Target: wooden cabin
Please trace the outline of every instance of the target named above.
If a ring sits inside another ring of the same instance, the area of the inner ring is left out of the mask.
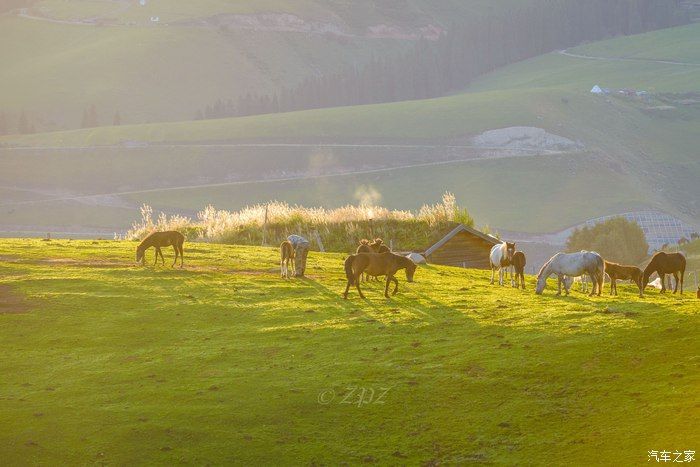
[[[434,264],[477,269],[490,269],[489,258],[491,247],[502,242],[493,236],[478,231],[465,225],[460,224],[439,241],[425,251],[423,255],[429,264]]]

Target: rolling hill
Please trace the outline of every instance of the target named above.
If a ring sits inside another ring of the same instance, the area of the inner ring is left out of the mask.
[[[120,122],[134,124],[192,119],[210,105],[253,95],[277,96],[314,77],[362,71],[370,62],[398,60],[421,44],[434,44],[457,24],[488,24],[490,29],[474,40],[461,39],[461,48],[483,43],[484,50],[500,40],[495,31],[542,30],[542,22],[547,20],[550,33],[531,37],[532,51],[500,44],[506,50],[490,65],[479,65],[477,72],[583,40],[668,26],[685,20],[673,0],[596,0],[596,4],[610,9],[614,16],[597,7],[584,8],[575,0],[431,1],[427,0],[371,1],[202,0],[195,3],[181,0],[37,0],[27,7],[0,14],[0,62],[0,110],[8,122],[0,126],[0,133],[45,131],[112,124],[118,112]],[[81,116],[95,106],[96,122]],[[24,130],[19,123],[23,112],[31,125]],[[387,96],[376,96],[369,102],[387,102]],[[631,12],[647,13],[636,22]],[[566,17],[577,18],[572,25],[565,24]],[[459,83],[470,81],[466,75]]]
[[[488,272],[429,266],[419,268],[413,285],[400,278],[400,293],[389,301],[382,298],[379,283],[365,286],[366,302],[353,294],[347,302],[339,297],[345,283],[339,254],[311,254],[307,280],[280,280],[275,249],[187,243],[184,270],[134,266],[132,242],[0,240],[0,337],[2,342],[0,392],[0,454],[7,463],[74,464],[96,463],[291,464],[367,463],[388,464],[571,464],[646,463],[650,450],[693,449],[698,401],[697,343],[698,309],[694,296],[663,296],[651,290],[643,300],[629,286],[620,286],[620,297],[589,298],[576,291],[569,297],[555,297],[550,285],[543,297],[534,296],[531,276],[526,291],[488,285]]]
[[[552,53],[503,68],[481,78],[462,93],[430,100],[316,110],[243,118],[98,128],[0,139],[4,144],[45,146],[50,149],[2,150],[2,184],[7,188],[50,188],[50,193],[33,193],[33,198],[61,200],[49,204],[28,203],[13,205],[31,196],[26,192],[13,193],[4,204],[6,225],[25,225],[33,217],[43,226],[82,226],[118,230],[141,202],[150,202],[158,209],[192,215],[209,202],[230,210],[253,202],[279,199],[294,203],[336,205],[357,201],[356,190],[370,186],[383,195],[383,205],[414,210],[424,203],[435,201],[445,189],[455,192],[461,203],[468,206],[479,222],[511,231],[540,232],[561,229],[593,217],[646,207],[668,212],[697,225],[700,166],[696,150],[700,107],[693,97],[698,93],[700,24],[584,45],[561,53]],[[537,150],[524,154],[500,150],[475,152],[470,139],[484,131],[515,126],[536,127],[581,143],[582,149],[562,155]],[[649,92],[648,97],[596,96],[588,92],[594,84],[615,89],[629,88]],[[78,208],[101,203],[99,199],[62,200],[94,194],[115,194],[98,217],[79,214]],[[145,142],[146,147],[127,147],[125,141]],[[602,51],[599,59],[581,58]],[[113,212],[112,222],[103,222]]]

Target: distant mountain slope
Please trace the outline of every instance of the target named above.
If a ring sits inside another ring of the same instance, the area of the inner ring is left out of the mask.
[[[693,65],[700,42],[700,23],[569,49],[570,55],[590,55],[593,48],[609,50],[605,60],[569,57],[557,52],[503,68],[483,77],[462,93],[437,99],[319,110],[243,118],[101,128],[0,139],[5,144],[43,145],[64,150],[0,150],[0,186],[31,189],[50,188],[50,193],[7,192],[2,207],[4,225],[27,225],[33,221],[47,226],[70,225],[119,229],[138,215],[138,204],[149,201],[156,208],[191,215],[210,202],[221,208],[237,208],[247,204],[277,199],[295,203],[333,206],[358,201],[358,192],[375,191],[389,207],[415,209],[438,198],[444,190],[452,190],[480,222],[511,231],[547,232],[565,228],[594,217],[642,209],[665,211],[697,225],[700,214],[700,161],[697,153],[700,118],[700,66]],[[472,138],[486,131],[518,126],[542,129],[582,145],[557,154],[537,150],[526,156],[503,149],[473,153]],[[621,60],[638,40],[648,44],[644,51],[655,60]],[[613,90],[610,95],[596,96],[588,91],[596,84]],[[682,48],[668,61],[664,53],[680,42]],[[647,92],[638,97],[619,94],[621,90]],[[91,145],[117,145],[80,150],[70,148]],[[168,141],[186,144],[182,146],[160,145]],[[212,141],[225,142],[222,146],[209,146]],[[105,197],[85,197],[94,194],[113,194]]]
[[[426,50],[449,31],[464,29],[443,46],[475,55],[467,57],[442,53],[465,68],[451,72],[419,59],[416,70],[402,73],[400,65],[391,76],[398,81],[420,79],[436,87],[417,96],[429,96],[468,82],[471,76],[500,65],[584,40],[651,29],[675,23],[675,3],[670,0],[598,0],[584,4],[575,0],[431,1],[427,0],[343,1],[304,0],[300,1],[147,0],[144,7],[133,1],[44,0],[0,17],[0,110],[7,120],[0,133],[20,132],[19,120],[23,111],[30,127],[43,131],[81,127],[85,110],[95,107],[98,125],[110,125],[118,118],[122,124],[187,120],[217,101],[235,100],[250,93],[271,96],[285,88],[296,94],[294,87],[310,77],[359,72],[374,59],[380,61],[404,56],[420,42]],[[387,89],[373,90],[364,102],[394,101]],[[455,81],[441,87],[430,72],[435,70]],[[371,83],[375,74],[369,72],[362,79]]]

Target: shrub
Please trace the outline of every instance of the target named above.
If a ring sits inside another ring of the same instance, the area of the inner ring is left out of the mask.
[[[571,252],[586,250],[596,251],[609,261],[627,264],[639,264],[647,257],[649,248],[643,231],[637,223],[621,217],[615,217],[590,227],[586,226],[573,232],[567,241],[567,250]]]

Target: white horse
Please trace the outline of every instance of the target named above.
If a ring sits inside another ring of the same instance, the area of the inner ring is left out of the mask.
[[[495,245],[490,252],[490,264],[492,273],[490,284],[494,285],[495,271],[499,270],[499,283],[502,287],[504,284],[504,272],[507,277],[507,270],[511,269],[511,286],[514,286],[514,276],[512,268],[512,259],[515,252],[515,243],[505,242]]]
[[[604,276],[604,262],[601,256],[595,252],[581,251],[582,252],[568,254],[562,253],[558,253],[551,258],[548,262],[544,264],[539,273],[537,279],[536,293],[541,295],[546,285],[547,278],[552,274],[556,274],[558,278],[558,291],[557,295],[561,295],[561,287],[564,280],[565,276],[578,277],[585,274],[591,277],[592,287],[591,296],[596,295],[596,286],[600,297]],[[567,296],[569,289],[565,289]]]

